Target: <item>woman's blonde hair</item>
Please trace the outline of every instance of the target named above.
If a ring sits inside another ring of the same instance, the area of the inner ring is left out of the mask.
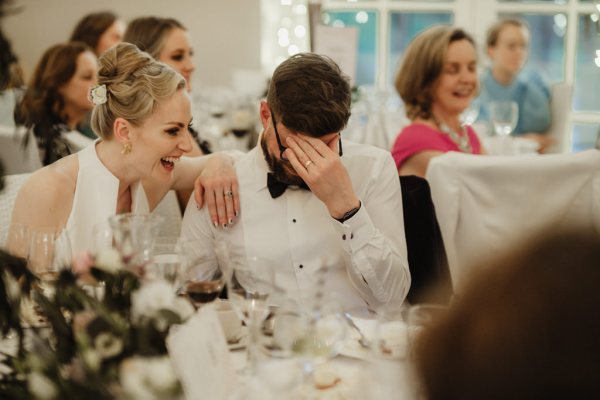
[[[121,43],[106,51],[99,61],[98,85],[106,85],[107,101],[94,107],[91,119],[91,127],[102,139],[112,138],[114,121],[118,118],[123,118],[138,127],[153,111],[156,104],[170,97],[178,90],[185,88],[185,81],[183,77],[165,64],[156,61],[148,54],[139,50],[136,46],[129,43]]]
[[[438,79],[442,72],[445,58],[450,43],[466,39],[476,48],[474,39],[462,29],[449,26],[435,26],[419,34],[409,45],[404,55],[402,63],[396,75],[395,86],[405,105],[407,117],[412,120],[419,118],[428,119],[432,117],[431,110],[433,99],[433,95]]]

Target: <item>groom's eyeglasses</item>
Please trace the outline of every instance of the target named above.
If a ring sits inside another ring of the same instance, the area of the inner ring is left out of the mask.
[[[288,159],[284,156],[284,152],[288,148],[283,146],[276,126],[277,124],[274,113],[270,110],[274,130],[276,138],[280,152],[280,157],[283,161]],[[340,135],[340,138],[338,142],[339,152],[339,154],[340,158],[343,154],[341,136],[338,132],[338,135]]]

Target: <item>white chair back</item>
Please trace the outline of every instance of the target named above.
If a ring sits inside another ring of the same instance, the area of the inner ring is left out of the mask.
[[[561,82],[552,86],[551,93],[551,125],[547,135],[554,139],[554,144],[546,151],[550,153],[566,153],[570,152],[572,142],[570,132],[567,130],[569,125],[568,120],[569,111],[571,107],[573,87],[571,83]]]
[[[589,150],[581,153],[515,157],[503,156],[477,156],[452,152],[435,158],[430,162],[427,175],[447,255],[455,292],[459,291],[474,266],[488,258],[501,253],[537,234],[544,229],[557,229],[572,226],[592,229],[600,233],[600,150]]]
[[[0,194],[0,247],[4,247],[6,243],[6,240],[11,220],[14,205],[17,194],[23,184],[31,174],[29,173],[22,174],[4,176],[4,181],[5,185],[4,189]]]

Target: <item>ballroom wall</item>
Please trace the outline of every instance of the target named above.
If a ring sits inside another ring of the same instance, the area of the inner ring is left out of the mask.
[[[231,73],[235,68],[252,69],[260,69],[260,0],[105,0],[101,1],[85,0],[15,0],[15,4],[24,7],[20,13],[6,18],[2,23],[4,32],[10,39],[27,73],[31,72],[44,50],[54,44],[68,39],[73,28],[82,15],[94,11],[111,10],[117,13],[126,21],[145,15],[155,15],[177,18],[190,30],[196,54],[195,59],[197,68],[194,78],[194,85],[211,86],[229,85],[231,81]]]

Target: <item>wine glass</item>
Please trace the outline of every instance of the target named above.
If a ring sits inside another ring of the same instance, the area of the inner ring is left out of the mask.
[[[32,272],[38,276],[43,281],[50,282],[56,280],[60,271],[70,267],[72,260],[71,242],[66,230],[51,228],[38,228],[40,229],[30,230],[30,240],[28,264]]]
[[[275,269],[270,261],[256,256],[246,257],[238,257],[227,255],[227,280],[228,294],[231,304],[247,327],[249,332],[249,339],[247,349],[247,355],[248,361],[244,369],[239,373],[246,375],[254,374],[256,370],[256,346],[261,325],[270,312],[269,303],[269,298],[275,291]]]
[[[7,236],[6,243],[6,248],[8,252],[14,256],[19,257],[26,260],[29,255],[29,243],[30,245],[29,229],[25,224],[15,223],[10,225]]]
[[[178,237],[161,237],[156,239],[152,247],[150,263],[146,266],[145,275],[145,279],[161,279],[171,283],[175,289],[182,264],[182,256],[179,254]]]
[[[222,263],[216,255],[208,255],[200,253],[198,249],[203,247],[203,239],[194,239],[190,240],[181,240],[178,244],[178,253],[182,264],[178,279],[179,292],[187,296],[196,308],[204,304],[215,300],[223,289],[226,282],[226,277],[224,272]]]
[[[143,274],[146,265],[150,260],[150,253],[154,242],[158,234],[163,218],[157,215],[151,214],[140,214],[126,213],[113,216],[109,220],[109,224],[113,232],[113,236],[116,247],[121,254],[125,263],[135,271]]]
[[[472,125],[477,119],[479,115],[480,109],[480,105],[479,101],[475,99],[476,100],[472,100],[468,107],[462,112],[460,116],[460,120],[462,125]]]
[[[503,137],[508,137],[517,125],[519,113],[518,104],[513,101],[498,101],[500,102],[493,101],[490,106],[490,117],[497,135]]]

